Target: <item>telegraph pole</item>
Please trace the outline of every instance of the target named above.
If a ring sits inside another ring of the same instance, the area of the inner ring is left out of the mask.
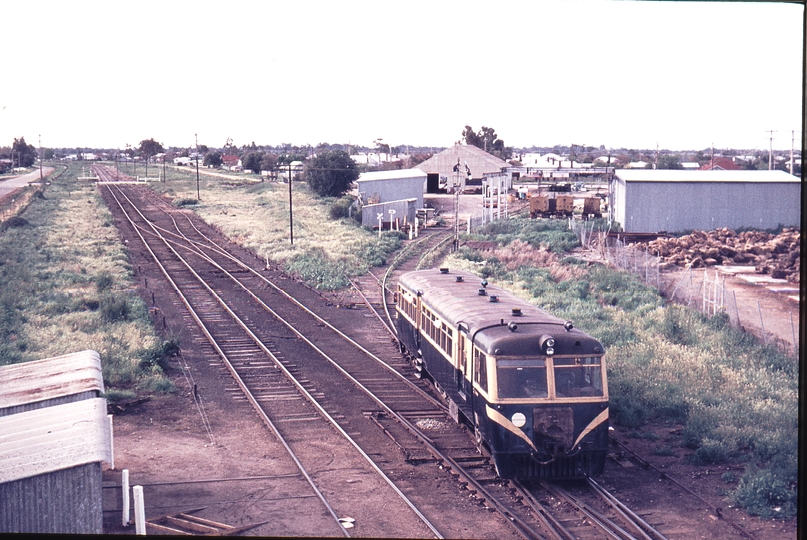
[[[767,130],[768,133],[770,133],[770,140],[769,145],[770,143],[769,150],[769,169],[767,170],[772,170],[772,142],[773,138],[772,134],[776,132],[777,131],[771,130]]]
[[[195,155],[196,159],[196,173],[197,195],[197,201],[201,200],[200,199],[199,182],[199,178],[198,155],[198,136],[199,135],[195,134],[195,141],[196,151]]]
[[[292,169],[290,157],[289,158],[288,168],[289,174],[289,204],[290,226],[290,244],[293,245],[293,225],[292,202]]]
[[[39,139],[39,166],[40,178],[40,182],[42,182],[43,178],[42,163],[43,157],[41,143],[41,135],[42,134],[38,135]]]

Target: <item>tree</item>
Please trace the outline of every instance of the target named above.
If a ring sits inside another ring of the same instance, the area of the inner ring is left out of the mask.
[[[483,126],[479,132],[475,133],[472,127],[466,125],[462,133],[463,139],[467,145],[473,145],[485,151],[502,159],[506,159],[510,157],[512,150],[505,147],[503,140],[499,139],[493,128]]]
[[[311,189],[319,196],[340,196],[349,190],[351,185],[359,176],[358,168],[347,152],[340,150],[321,152],[309,161],[305,169],[304,176],[305,180]]]
[[[24,137],[20,137],[20,139],[15,138],[12,147],[12,163],[16,162],[18,167],[30,167],[37,161],[37,149],[32,145],[26,143]]]
[[[203,163],[205,167],[212,167],[217,168],[221,166],[223,162],[221,153],[217,151],[212,151],[214,152],[209,152],[205,155]]]
[[[250,152],[245,154],[242,158],[242,164],[244,168],[251,171],[256,174],[260,174],[261,168],[261,162],[263,157],[263,153],[259,152]]]
[[[146,176],[148,176],[148,164],[151,157],[155,155],[164,151],[163,146],[152,138],[150,139],[141,141],[139,149],[140,153],[145,156],[146,170]]]
[[[261,170],[270,171],[276,171],[278,163],[278,158],[276,155],[269,153],[265,153],[261,161]]]
[[[659,155],[657,169],[684,169],[681,163],[678,155],[672,154],[665,154],[660,156]]]
[[[151,139],[140,141],[139,151],[145,158],[147,162],[151,156],[155,155],[164,151],[163,146],[152,138]]]

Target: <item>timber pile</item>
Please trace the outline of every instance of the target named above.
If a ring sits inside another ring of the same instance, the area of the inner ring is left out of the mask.
[[[658,252],[664,261],[660,269],[690,265],[694,268],[717,265],[754,265],[756,273],[769,274],[776,278],[784,278],[791,282],[799,282],[800,262],[800,230],[795,228],[786,228],[778,235],[757,231],[747,231],[739,233],[727,228],[706,232],[696,231],[691,234],[676,238],[660,238],[649,243],[648,247],[652,252]]]

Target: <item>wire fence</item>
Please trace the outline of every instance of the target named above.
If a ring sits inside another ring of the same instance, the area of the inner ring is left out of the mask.
[[[702,269],[687,268],[683,274],[679,272],[667,272],[662,258],[644,246],[627,243],[619,239],[609,239],[605,233],[588,229],[586,223],[570,220],[570,228],[574,230],[584,247],[597,250],[600,258],[612,266],[635,275],[646,284],[654,287],[669,300],[695,309],[709,317],[722,313],[726,313],[733,328],[756,335],[767,345],[774,345],[787,354],[798,355],[798,322],[791,311],[788,320],[783,321],[781,311],[772,312],[765,309],[757,299],[755,306],[748,303],[754,301],[745,299],[745,306],[738,305],[736,290],[727,285],[726,275],[714,267]]]

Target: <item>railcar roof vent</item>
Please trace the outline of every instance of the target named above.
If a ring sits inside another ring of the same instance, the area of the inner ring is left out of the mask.
[[[508,329],[509,328],[511,332],[516,332],[518,327],[516,323],[512,322],[511,321],[508,325]]]
[[[449,268],[445,267],[442,267],[439,269],[442,274],[448,274],[449,272]]]
[[[498,296],[494,295],[490,295],[489,297],[489,301],[493,303],[498,302]]]
[[[456,282],[463,282],[463,276],[456,276],[455,279]]]
[[[478,295],[483,296],[485,296],[487,294],[485,289],[484,288],[480,288],[478,291]]]
[[[486,279],[485,281],[484,278],[481,282],[481,286],[483,287],[487,287],[488,283]]]
[[[514,316],[520,316],[522,315],[522,311],[520,308],[516,307],[514,307],[513,309],[512,307],[511,314]]]
[[[571,331],[574,327],[572,321],[567,321],[564,323],[564,327],[567,332]]]

